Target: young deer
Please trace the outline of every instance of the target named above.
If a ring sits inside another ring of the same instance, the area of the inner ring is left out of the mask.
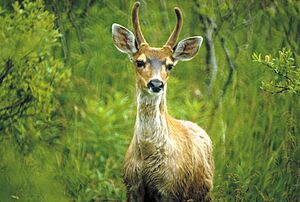
[[[127,201],[211,201],[211,195],[214,167],[212,153],[212,144],[210,139],[204,130],[194,123],[186,121],[174,119],[168,114],[166,104],[166,97],[167,83],[171,70],[178,61],[186,61],[192,59],[197,53],[202,42],[202,37],[198,36],[188,38],[181,41],[176,45],[175,44],[182,27],[182,15],[179,8],[175,8],[175,12],[177,17],[177,25],[166,43],[162,48],[154,48],[149,46],[141,32],[138,17],[139,1],[133,5],[132,18],[135,36],[131,31],[118,24],[113,24],[112,29],[113,41],[118,50],[127,54],[130,58],[135,67],[136,77],[137,99],[137,114],[134,134],[126,155],[124,163],[124,180],[127,190]]]

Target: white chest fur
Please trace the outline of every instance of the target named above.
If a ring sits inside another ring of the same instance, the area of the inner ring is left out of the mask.
[[[142,153],[152,153],[157,150],[158,150],[164,153],[170,150],[172,143],[168,133],[168,128],[167,124],[166,117],[165,95],[163,94],[157,96],[146,94],[139,92],[137,97],[138,105],[136,121],[135,130],[135,137],[138,144],[140,148]]]

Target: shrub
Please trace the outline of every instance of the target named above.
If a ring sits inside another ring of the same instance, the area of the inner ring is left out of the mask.
[[[57,95],[63,85],[67,83],[69,75],[69,71],[60,60],[53,57],[53,49],[59,45],[58,40],[60,35],[54,24],[55,16],[46,11],[41,1],[31,2],[26,0],[21,5],[16,1],[13,5],[13,13],[1,11],[0,22],[0,87],[0,130],[1,134],[13,134],[18,143],[26,150],[25,147],[36,138],[39,138],[46,127],[49,127],[54,112],[57,108]],[[30,135],[31,137],[24,136],[24,134]]]
[[[279,93],[286,92],[294,94],[300,94],[300,70],[295,64],[295,60],[292,56],[292,52],[289,50],[283,49],[279,52],[278,56],[273,58],[271,55],[266,55],[264,59],[262,59],[260,54],[258,55],[255,53],[252,55],[253,61],[257,62],[270,69],[273,73],[273,78],[268,81],[263,81],[261,88],[264,90],[274,93]]]

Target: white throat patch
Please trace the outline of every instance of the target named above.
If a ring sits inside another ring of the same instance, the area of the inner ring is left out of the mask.
[[[165,143],[169,139],[165,113],[161,113],[160,104],[165,101],[165,97],[163,92],[159,95],[152,95],[145,92],[138,92],[137,99],[138,105],[136,121],[135,132],[136,137],[138,142],[145,141],[152,142],[159,146]]]

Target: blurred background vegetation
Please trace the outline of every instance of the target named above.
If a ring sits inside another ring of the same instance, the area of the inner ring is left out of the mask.
[[[134,0],[63,0],[26,1],[1,0],[0,9],[0,201],[124,201],[125,197],[121,171],[123,157],[133,132],[136,109],[134,71],[126,55],[118,52],[111,42],[111,24],[116,22],[131,29],[131,7]],[[192,120],[207,130],[213,140],[215,164],[214,201],[299,201],[299,191],[300,75],[300,2],[295,0],[236,1],[232,0],[172,0],[141,0],[140,19],[144,34],[151,46],[161,46],[167,39],[176,21],[173,9],[176,5],[181,8],[184,16],[184,24],[180,39],[194,35],[203,35],[204,41],[198,56],[191,61],[177,64],[168,85],[168,109],[175,118]]]

